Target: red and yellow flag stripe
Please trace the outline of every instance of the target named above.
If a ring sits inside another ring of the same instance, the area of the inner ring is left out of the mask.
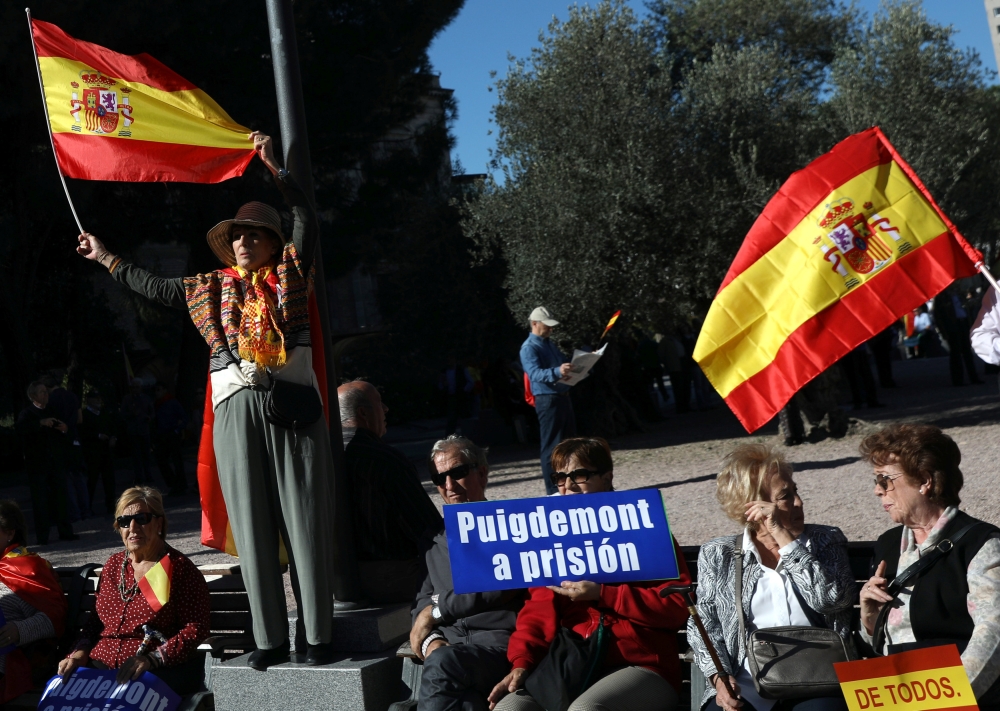
[[[861,343],[887,327],[901,315],[936,295],[957,277],[975,274],[974,263],[982,257],[964,241],[878,128],[852,136],[790,178],[769,203],[748,234],[711,307],[693,354],[706,376],[750,432],[765,424],[802,386]]]
[[[155,614],[166,605],[170,598],[171,586],[172,564],[168,553],[149,570],[140,580],[138,584],[140,591]]]
[[[32,20],[32,29],[59,167],[65,176],[100,180],[217,182],[242,174],[254,153],[247,139],[250,130],[233,121],[223,109],[203,91],[149,55],[126,56],[74,38],[50,23]]]

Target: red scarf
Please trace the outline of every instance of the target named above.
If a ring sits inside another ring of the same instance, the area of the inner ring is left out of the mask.
[[[67,604],[58,578],[47,561],[36,554],[29,552],[25,546],[14,544],[7,547],[0,558],[0,580],[20,598],[36,609],[46,614],[52,623],[58,638],[63,635],[67,610]],[[31,670],[27,658],[18,648],[7,655],[6,672],[0,686],[0,705],[31,689]]]

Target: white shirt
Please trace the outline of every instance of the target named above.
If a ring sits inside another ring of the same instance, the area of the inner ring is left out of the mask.
[[[812,626],[794,590],[792,581],[785,571],[781,558],[794,550],[800,545],[797,540],[779,549],[779,561],[775,570],[762,565],[760,555],[748,529],[744,530],[743,549],[752,553],[761,567],[762,575],[756,583],[751,600],[750,614],[746,620],[746,633],[761,629],[784,626]],[[762,699],[757,692],[750,669],[748,657],[736,676],[742,697],[758,711],[770,711],[777,701]]]
[[[984,297],[980,311],[971,329],[971,342],[972,348],[979,357],[986,362],[995,365],[1000,365],[1000,308],[997,304],[997,291],[990,287]]]
[[[914,320],[914,327],[917,332],[923,332],[930,329],[932,326],[932,321],[930,315],[927,313],[919,313]]]

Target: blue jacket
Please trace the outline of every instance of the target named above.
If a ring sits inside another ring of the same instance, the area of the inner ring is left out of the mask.
[[[571,386],[557,382],[561,379],[560,368],[562,364],[571,361],[548,339],[544,339],[534,334],[530,334],[520,349],[520,358],[524,371],[528,376],[531,382],[531,391],[535,395],[557,394],[567,392]]]

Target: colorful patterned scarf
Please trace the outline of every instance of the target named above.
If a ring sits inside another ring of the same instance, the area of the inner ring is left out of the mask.
[[[188,310],[195,325],[209,346],[212,357],[223,353],[236,354],[254,362],[274,365],[285,362],[285,344],[292,335],[309,328],[308,300],[313,274],[305,274],[294,243],[286,244],[276,269],[263,270],[247,279],[234,268],[224,269],[183,279]]]
[[[284,365],[286,361],[284,338],[278,326],[275,315],[276,309],[270,294],[276,294],[277,280],[274,268],[270,266],[263,267],[256,272],[250,272],[238,266],[231,267],[244,282],[244,300],[238,336],[238,353],[242,359],[256,363],[261,368]]]

